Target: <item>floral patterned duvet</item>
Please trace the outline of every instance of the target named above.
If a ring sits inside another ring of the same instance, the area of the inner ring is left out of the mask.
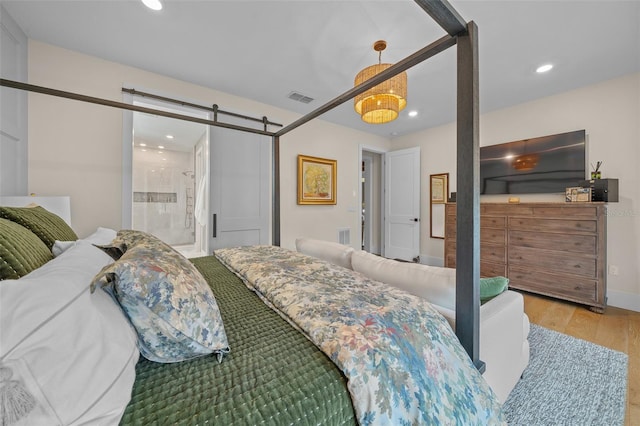
[[[215,250],[216,257],[235,273],[269,305],[300,330],[344,372],[360,425],[505,425],[500,405],[492,391],[475,368],[445,319],[424,300],[384,284],[371,280],[353,271],[295,252],[275,246],[254,246]]]

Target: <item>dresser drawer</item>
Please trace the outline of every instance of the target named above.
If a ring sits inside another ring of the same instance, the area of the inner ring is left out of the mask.
[[[532,270],[539,271],[547,271],[551,273],[557,273],[574,275],[578,275],[596,279],[597,261],[595,257],[585,256],[579,256],[569,253],[546,250],[524,247],[509,247],[508,264],[520,267],[525,266]]]
[[[506,263],[506,248],[504,245],[498,246],[483,244],[480,249],[480,261],[482,262],[489,261],[487,262],[502,263],[502,264]]]
[[[556,274],[551,274],[528,268],[509,266],[508,273],[510,287],[570,300],[582,303],[589,302],[593,302],[604,303],[597,300],[597,280],[582,279],[572,276],[560,276]]]
[[[598,214],[598,206],[582,205],[577,208],[569,204],[570,205],[564,205],[549,207],[551,206],[533,207],[533,213],[531,214],[544,217],[568,217],[583,216],[595,218]]]
[[[505,228],[507,221],[505,216],[481,216],[480,221],[481,229],[486,227],[493,228]]]
[[[500,229],[488,228],[481,227],[480,234],[480,242],[483,246],[485,243],[499,245],[505,245],[506,241],[506,231],[504,228]]]
[[[445,260],[445,267],[451,268],[455,268],[456,266],[456,253],[450,253],[446,255]]]
[[[508,234],[508,245],[511,247],[527,247],[586,254],[597,255],[597,237],[594,235],[570,235],[562,234],[525,231],[510,230]]]
[[[451,223],[447,222],[445,225],[445,237],[448,238],[455,239],[457,234],[456,233],[456,223]]]
[[[597,229],[597,221],[586,219],[582,220],[578,219],[549,219],[525,217],[509,217],[509,229],[536,231],[537,232],[575,233],[595,233]]]
[[[491,262],[481,261],[480,270],[481,277],[507,276],[506,264],[502,263],[503,264],[495,263]]]

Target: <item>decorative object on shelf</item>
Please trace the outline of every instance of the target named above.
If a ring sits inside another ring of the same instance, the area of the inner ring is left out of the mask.
[[[591,188],[579,187],[568,187],[565,191],[565,202],[588,202],[592,201]]]
[[[448,181],[449,173],[442,173],[440,174],[430,174],[430,237],[444,239],[445,236],[444,231],[445,218],[444,216],[445,212],[444,205],[447,201],[448,195],[449,194]]]
[[[298,165],[297,204],[301,205],[336,204],[337,174],[337,160],[326,159],[302,155],[298,155]]]
[[[591,165],[591,166],[593,170],[590,175],[591,177],[591,179],[601,179],[602,175],[601,174],[600,168],[603,162],[602,161],[598,161],[596,164],[595,168],[592,162]]]
[[[520,197],[509,197],[508,199],[508,203],[512,204],[516,204],[520,203]]]
[[[406,72],[401,72],[395,76],[377,85],[354,98],[354,106],[355,110],[361,117],[363,121],[372,124],[382,124],[395,120],[398,116],[400,111],[406,107],[407,89],[407,76]],[[354,86],[358,86],[383,71],[392,66],[392,64],[386,63],[381,63],[381,54],[387,45],[385,40],[380,40],[375,42],[373,46],[374,50],[378,52],[379,63],[365,68],[358,73],[355,78]]]
[[[597,179],[585,180],[578,183],[582,188],[591,188],[591,201],[604,202],[619,202],[618,179],[610,178],[606,178],[604,179]]]

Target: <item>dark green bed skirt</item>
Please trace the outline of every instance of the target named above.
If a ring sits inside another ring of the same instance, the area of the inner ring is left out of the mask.
[[[131,399],[120,424],[130,425],[355,425],[356,421],[344,376],[330,360],[306,338],[267,306],[237,277],[223,266],[214,256],[192,259],[210,284],[220,308],[231,350],[220,364],[214,355],[174,364],[159,364],[141,358],[136,367],[136,379]]]

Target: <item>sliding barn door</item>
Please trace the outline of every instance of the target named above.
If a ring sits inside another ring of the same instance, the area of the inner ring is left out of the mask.
[[[210,149],[211,175],[210,187],[211,191],[210,230],[210,250],[244,245],[269,244],[270,196],[270,168],[271,140],[266,136],[252,134],[223,128],[211,127]]]

